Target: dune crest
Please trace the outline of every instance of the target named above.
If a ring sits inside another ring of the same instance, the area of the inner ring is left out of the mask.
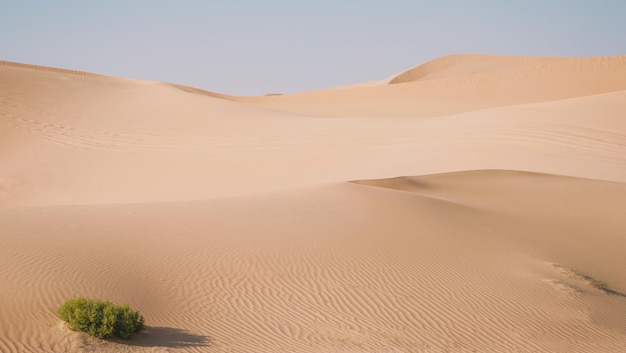
[[[609,57],[586,57],[574,58],[519,56],[504,56],[469,54],[455,54],[435,59],[407,70],[387,80],[388,84],[397,84],[428,80],[445,79],[464,76],[501,73],[515,70],[536,68],[545,70],[546,66],[557,65],[562,68],[566,67],[584,70],[586,66],[607,66],[612,67],[626,65],[626,55]]]
[[[549,58],[486,55],[472,54],[455,54],[435,59],[407,70],[387,80],[387,84],[394,84],[412,82],[430,79],[437,79],[471,75],[498,71],[536,65],[543,63],[550,62]]]
[[[0,61],[0,66],[15,68],[34,70],[65,74],[69,74],[74,75],[88,77],[101,77],[105,78],[110,77],[105,75],[88,72],[66,69],[45,66],[28,64],[14,62],[4,61]]]
[[[408,70],[378,84],[354,85],[332,90],[325,90],[274,97],[264,97],[244,98],[245,101],[287,112],[327,117],[423,117],[447,115],[498,107],[576,98],[626,90],[626,56],[583,58],[561,58],[515,57],[480,55],[453,55],[437,59]]]

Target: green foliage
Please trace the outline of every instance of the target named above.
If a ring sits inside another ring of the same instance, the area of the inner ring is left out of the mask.
[[[142,316],[138,312],[133,310],[126,304],[116,307],[116,316],[117,320],[115,324],[114,334],[118,337],[125,339],[129,338],[135,333],[143,329],[144,325],[144,320]]]
[[[82,331],[99,338],[107,338],[113,336],[125,339],[129,338],[135,333],[144,328],[144,320],[140,313],[131,309],[128,305],[116,305],[106,301],[79,297],[65,302],[58,310],[58,316],[67,323],[70,329],[75,330]]]
[[[606,291],[608,288],[608,284],[606,281],[594,279],[591,281],[591,285],[596,288],[600,290]]]

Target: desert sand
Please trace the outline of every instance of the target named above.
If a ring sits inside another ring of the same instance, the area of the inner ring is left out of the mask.
[[[626,57],[554,58],[454,55],[440,58],[379,81],[296,94],[237,97],[168,83],[134,80],[0,61],[0,352],[616,352],[626,352]],[[80,295],[129,304],[145,316],[147,329],[128,341],[100,340],[66,329],[55,311],[66,299]],[[591,286],[593,279],[607,281],[608,291]]]

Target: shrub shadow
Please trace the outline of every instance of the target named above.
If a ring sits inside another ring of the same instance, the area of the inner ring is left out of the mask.
[[[624,297],[626,298],[626,294],[621,292],[610,289],[604,289],[604,291],[608,294],[617,296]]]
[[[209,346],[211,342],[211,338],[207,336],[195,334],[188,331],[176,328],[166,327],[154,327],[146,326],[141,332],[137,334],[131,339],[127,341],[115,340],[117,342],[136,346],[151,347],[183,348],[188,347],[202,347]]]

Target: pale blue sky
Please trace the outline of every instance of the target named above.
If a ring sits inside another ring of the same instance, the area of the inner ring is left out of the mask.
[[[626,0],[471,0],[425,1],[389,0],[385,1],[347,0],[304,2],[284,0],[251,1],[149,0],[105,1],[65,0],[0,0],[0,60],[6,60],[89,71],[117,76],[173,82],[225,93],[247,95],[271,93],[288,93],[381,79],[436,57],[456,53],[558,56],[597,56],[626,54]]]

